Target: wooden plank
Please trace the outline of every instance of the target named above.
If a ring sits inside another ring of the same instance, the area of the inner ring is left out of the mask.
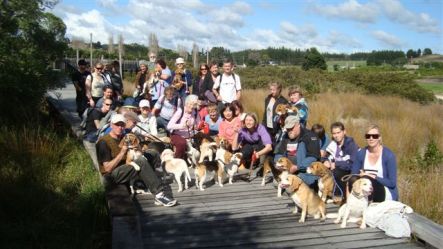
[[[436,248],[443,248],[443,226],[436,223],[432,221],[421,215],[414,213],[406,215],[411,228],[412,233],[416,235],[416,236],[424,241],[428,244]]]

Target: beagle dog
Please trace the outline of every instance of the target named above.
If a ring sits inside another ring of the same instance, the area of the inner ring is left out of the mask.
[[[333,198],[334,183],[334,179],[331,170],[328,169],[323,163],[319,162],[314,162],[307,168],[306,172],[315,175],[319,177],[318,184],[319,190],[318,194],[325,203],[327,198],[328,197]]]
[[[263,177],[262,181],[261,186],[265,186],[265,180],[266,176],[270,171],[277,182],[281,182],[282,175],[283,173],[288,174],[289,170],[292,165],[292,163],[287,157],[283,157],[279,158],[275,164],[275,167],[272,165],[270,157],[267,157],[264,163],[263,170]],[[277,197],[281,197],[282,195],[282,189],[278,183]]]
[[[192,146],[192,144],[191,140],[186,140],[187,144],[186,155],[187,161],[190,166],[188,167],[193,167],[194,169],[197,165],[197,163],[200,159],[200,151],[199,151]]]
[[[347,202],[339,208],[338,216],[334,223],[338,224],[342,218],[341,228],[345,228],[349,217],[357,218],[357,221],[361,219],[361,223],[360,228],[362,229],[366,228],[366,216],[365,212],[369,204],[368,197],[372,192],[373,190],[372,184],[370,180],[366,178],[361,178],[357,180],[352,184],[352,190],[350,194],[347,198]]]
[[[285,174],[280,184],[282,188],[286,189],[290,192],[292,192],[291,197],[295,203],[295,207],[293,212],[295,215],[298,211],[298,207],[302,208],[301,216],[298,223],[304,223],[306,218],[307,213],[315,218],[315,219],[319,219],[320,217],[323,222],[326,218],[326,209],[325,204],[320,198],[312,189],[301,180],[298,176],[294,175]]]
[[[143,156],[143,153],[141,148],[141,144],[139,139],[136,135],[132,133],[127,133],[120,142],[119,146],[120,148],[126,145],[128,146],[128,150],[126,156],[126,164],[129,165],[133,166],[136,171],[140,171],[140,166],[135,163],[134,161]]]
[[[205,138],[202,139],[200,146],[200,155],[199,164],[203,163],[204,159],[207,158],[210,162],[213,161],[214,153],[217,148],[217,146],[216,142],[213,142]]]
[[[174,158],[174,152],[170,149],[165,149],[162,153],[160,158],[161,158],[162,163],[165,163],[165,170],[169,173],[173,173],[176,181],[178,185],[178,192],[184,191],[183,190],[183,188],[181,180],[182,175],[185,174],[184,184],[184,188],[188,190],[188,181],[191,181],[191,177],[186,162],[182,159],[178,158]]]
[[[209,161],[211,162],[202,163],[198,163],[194,171],[195,177],[195,184],[197,188],[201,191],[204,191],[203,184],[205,183],[206,177],[208,171],[213,171],[217,176],[217,181],[214,174],[214,179],[217,183],[218,180],[219,187],[223,187],[223,183],[222,180],[224,176],[224,167],[221,167],[217,162]]]
[[[240,152],[236,152],[238,153],[233,154],[228,164],[224,165],[225,172],[226,172],[229,178],[229,184],[233,184],[233,180],[235,173],[237,173],[240,163],[241,165],[242,153]]]

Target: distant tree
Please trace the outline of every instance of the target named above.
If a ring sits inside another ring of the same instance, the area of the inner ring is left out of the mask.
[[[123,57],[125,54],[125,49],[123,36],[120,34],[118,38],[118,46],[121,51],[120,51]]]
[[[303,70],[318,69],[326,70],[327,69],[327,65],[325,60],[323,56],[319,53],[317,49],[313,47],[313,48],[307,50],[306,54],[304,58],[304,61],[302,66]]]
[[[113,34],[110,34],[108,40],[108,54],[110,54],[114,53],[114,45]]]
[[[198,68],[199,66],[199,49],[197,45],[198,44],[193,43],[192,55],[193,65],[194,68]]]
[[[432,50],[429,48],[425,48],[423,51],[423,55],[431,55],[432,54]]]
[[[177,45],[177,51],[180,57],[182,57],[186,62],[188,58],[188,52],[187,52],[185,47],[182,45]]]
[[[155,33],[150,33],[149,38],[149,53],[153,53],[158,54],[159,50],[159,47],[158,40]]]
[[[413,58],[417,57],[415,55],[415,54],[414,50],[410,49],[409,49],[406,54],[406,55],[408,59]]]
[[[419,57],[423,54],[422,53],[421,49],[418,49],[417,52],[417,57]]]

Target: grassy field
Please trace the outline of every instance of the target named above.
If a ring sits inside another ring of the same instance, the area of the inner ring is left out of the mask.
[[[441,183],[443,171],[443,122],[438,118],[443,112],[443,105],[439,104],[422,105],[398,97],[378,96],[367,96],[355,93],[321,93],[307,99],[309,106],[309,112],[308,127],[315,123],[319,123],[327,127],[334,121],[341,121],[345,124],[348,135],[353,137],[362,148],[365,144],[363,136],[366,126],[370,123],[377,123],[382,128],[383,144],[393,150],[396,155],[398,163],[398,182],[401,201],[413,207],[415,211],[443,225],[443,187]],[[243,90],[242,99],[247,111],[257,112],[262,118],[265,103],[259,99],[263,100],[268,93],[264,90]]]
[[[103,188],[99,180],[98,173],[93,169],[91,159],[79,142],[68,135],[68,130],[58,124],[37,121],[13,127],[0,126],[0,146],[2,166],[0,168],[0,215],[1,220],[0,227],[1,234],[0,243],[1,248],[104,248],[111,248],[110,226],[106,209]],[[46,115],[40,120],[49,120]]]
[[[443,94],[443,83],[419,83],[420,86],[427,90],[429,90],[433,92],[435,94]]]

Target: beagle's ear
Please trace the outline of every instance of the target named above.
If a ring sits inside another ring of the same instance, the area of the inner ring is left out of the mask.
[[[301,184],[302,183],[300,178],[294,175],[289,175],[288,178],[289,181],[291,186],[293,189],[293,191],[297,190]]]

